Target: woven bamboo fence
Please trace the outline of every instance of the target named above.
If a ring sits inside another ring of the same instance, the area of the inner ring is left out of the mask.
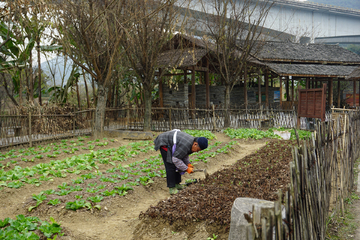
[[[337,111],[336,118],[328,122],[317,123],[315,126],[316,130],[313,134],[311,140],[303,141],[300,142],[298,137],[298,146],[293,149],[293,162],[290,163],[290,171],[291,183],[287,190],[284,194],[278,193],[278,201],[275,202],[273,211],[267,211],[265,215],[260,214],[261,219],[252,219],[253,224],[248,226],[247,231],[247,240],[262,239],[320,240],[324,240],[326,236],[327,227],[326,223],[329,218],[329,212],[333,215],[344,216],[345,208],[345,200],[350,196],[354,186],[354,161],[360,157],[358,144],[360,140],[360,115],[359,111],[346,113]],[[257,216],[253,212],[252,216]]]
[[[231,109],[227,111],[224,109],[198,109],[170,108],[152,108],[152,112],[151,131],[167,131],[173,129],[197,129],[214,131],[215,130],[220,130],[225,128],[225,115],[229,113],[230,124],[229,128],[257,128],[280,127],[293,128],[296,123],[296,112],[293,110],[288,110],[284,111],[280,110],[246,109]],[[144,109],[132,108],[124,108],[119,110],[113,109],[107,111],[105,123],[105,127],[109,129],[138,130],[143,130],[144,116]]]
[[[225,119],[227,114],[230,121],[230,128],[260,128],[279,127],[292,128],[296,126],[296,110],[263,109],[261,106],[259,109],[231,109],[227,111],[224,109],[202,109],[170,108],[160,108],[152,107],[152,113],[151,130],[163,132],[173,129],[197,129],[215,131],[225,129]],[[27,113],[23,111],[15,115],[0,115],[0,147],[5,146],[10,146],[35,142],[79,135],[90,134],[93,132],[94,122],[94,108],[82,111],[76,111],[64,114],[43,114],[39,111],[32,111]],[[104,124],[104,129],[107,130],[117,129],[122,130],[134,130],[143,131],[144,119],[144,108],[126,107],[119,109],[106,109]],[[306,128],[307,124],[306,119],[302,119],[302,127]],[[331,119],[331,112],[328,118],[326,119]]]
[[[335,119],[326,123],[317,123],[316,130],[311,140],[299,143],[299,147],[294,149],[294,160],[291,164],[290,168],[291,174],[291,185],[290,189],[292,201],[291,215],[293,239],[325,239],[326,230],[326,222],[329,216],[329,212],[343,216],[345,210],[344,203],[345,199],[350,195],[353,188],[354,180],[354,162],[359,156],[358,143],[360,139],[359,133],[360,121],[360,115],[358,111],[353,113],[340,115]]]
[[[70,114],[33,114],[30,112],[26,115],[0,115],[0,146],[5,147],[23,144],[30,144],[31,147],[33,143],[50,140],[79,135],[90,134],[92,131],[92,127],[93,121],[91,117],[91,110],[89,116],[89,111],[83,111],[79,112],[75,112]]]

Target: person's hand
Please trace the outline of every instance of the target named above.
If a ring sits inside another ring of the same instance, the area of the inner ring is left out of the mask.
[[[186,166],[193,168],[195,167],[190,163]]]
[[[188,167],[188,169],[186,170],[189,174],[193,173],[194,168],[192,167]]]

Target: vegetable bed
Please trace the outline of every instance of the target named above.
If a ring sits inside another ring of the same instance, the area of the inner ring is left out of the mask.
[[[295,141],[283,141],[273,134],[257,132],[253,129],[241,130],[230,130],[215,134],[208,131],[190,130],[184,131],[194,136],[204,136],[210,139],[208,148],[189,157],[195,168],[210,170],[211,176],[206,179],[201,179],[204,173],[184,174],[183,182],[194,183],[176,195],[170,196],[166,187],[165,172],[161,155],[153,150],[153,141],[124,141],[120,139],[92,139],[85,137],[61,140],[31,148],[17,148],[0,152],[0,211],[4,214],[1,219],[0,233],[9,237],[9,231],[20,236],[32,236],[38,238],[27,229],[19,233],[12,231],[11,220],[25,215],[39,227],[50,218],[53,223],[46,224],[62,230],[54,233],[50,238],[67,239],[105,238],[115,240],[120,232],[125,239],[148,239],[136,229],[145,229],[146,224],[150,226],[158,221],[165,221],[169,224],[182,222],[184,226],[190,223],[204,221],[221,227],[225,237],[228,230],[231,206],[235,198],[241,196],[275,200],[277,189],[286,189],[288,182],[288,164],[291,159],[291,147]],[[40,229],[31,228],[33,233],[44,239],[51,233],[41,233]],[[235,162],[240,159],[240,155],[245,157],[230,167],[222,168],[226,161]],[[113,220],[104,225],[100,223],[104,218]],[[158,224],[160,232],[164,228],[164,224]],[[258,149],[260,142],[267,147]],[[243,151],[244,147],[251,152]],[[308,133],[301,135],[306,137]]]
[[[178,220],[191,222],[194,221],[205,220],[211,223],[223,225],[228,229],[230,225],[230,216],[232,204],[237,197],[246,197],[262,199],[272,201],[277,200],[277,190],[282,189],[284,193],[290,181],[289,172],[289,162],[292,161],[291,147],[295,144],[295,141],[279,141],[272,141],[263,148],[239,161],[231,167],[215,172],[205,179],[193,184],[178,194],[150,208],[139,216],[144,219],[149,218],[167,219],[171,223]]]

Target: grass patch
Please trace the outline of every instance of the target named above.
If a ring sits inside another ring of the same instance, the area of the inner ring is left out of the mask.
[[[326,239],[331,240],[347,240],[354,239],[356,230],[360,225],[356,219],[356,215],[360,210],[360,198],[358,194],[353,191],[350,196],[345,199],[345,208],[344,217],[341,217],[339,213],[338,214],[334,213],[330,214],[327,224],[327,228]],[[357,180],[359,176],[359,172],[358,168],[360,163],[360,158],[354,163],[354,184],[355,190],[357,187]]]

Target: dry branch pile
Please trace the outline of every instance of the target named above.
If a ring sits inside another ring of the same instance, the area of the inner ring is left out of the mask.
[[[77,114],[76,111],[77,111],[75,107],[67,104],[62,106],[54,105],[46,105],[42,106],[34,105],[28,105],[18,106],[15,110],[18,115],[28,116],[31,111],[31,133],[37,133],[44,134],[66,132],[74,129],[82,129],[87,127],[86,124],[88,118],[88,114]],[[75,120],[75,127],[74,124],[74,118]]]

